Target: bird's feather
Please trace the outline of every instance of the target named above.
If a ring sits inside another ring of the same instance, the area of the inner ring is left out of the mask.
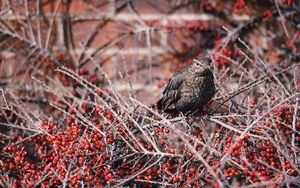
[[[176,75],[170,79],[166,85],[165,89],[164,89],[162,98],[158,101],[158,108],[161,109],[163,108],[164,110],[168,109],[171,105],[173,105],[175,101],[177,101],[180,97],[179,89],[182,84],[184,80],[185,79],[181,76],[179,76],[178,74]]]
[[[200,58],[196,58],[198,59],[193,60],[193,63],[186,66],[182,69],[177,72],[167,83],[163,91],[163,95],[161,99],[157,103],[157,108],[164,111],[168,113],[179,112],[185,112],[192,111],[198,109],[202,109],[203,105],[204,105],[213,97],[215,88],[214,86],[213,75],[210,70],[209,65]]]

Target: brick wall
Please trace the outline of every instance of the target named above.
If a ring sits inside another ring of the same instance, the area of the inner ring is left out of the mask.
[[[18,31],[20,35],[32,41],[43,44],[47,39],[47,35],[54,16],[55,16],[49,46],[56,50],[63,51],[68,51],[73,57],[76,62],[90,36],[94,35],[92,41],[86,51],[87,55],[92,54],[98,49],[101,49],[94,58],[94,63],[89,63],[86,67],[92,71],[98,64],[107,73],[118,90],[124,93],[127,87],[120,79],[120,73],[126,77],[125,81],[130,81],[139,98],[153,101],[156,96],[153,93],[159,94],[159,89],[164,82],[171,76],[176,69],[178,63],[186,60],[187,57],[182,58],[174,55],[192,47],[190,56],[198,53],[197,48],[201,49],[203,41],[209,40],[209,36],[204,36],[200,29],[192,32],[188,29],[180,29],[179,25],[186,26],[194,24],[202,25],[212,28],[219,27],[224,24],[221,18],[217,18],[199,11],[199,3],[190,3],[193,1],[177,0],[166,0],[162,1],[144,0],[133,0],[131,4],[124,0],[73,0],[68,4],[64,0],[58,5],[59,1],[41,1],[39,10],[35,1],[28,1],[28,11],[26,11],[26,5],[10,4],[3,1],[1,11],[9,10],[3,17],[4,22],[10,24],[2,27],[9,27]],[[236,23],[247,21],[249,17],[233,15],[231,18]],[[26,18],[30,18],[34,36],[28,34],[31,29]],[[7,58],[11,58],[14,54],[7,55],[8,53],[2,50],[2,55]],[[177,32],[169,29],[174,26],[178,26]],[[41,35],[37,31],[40,26]],[[24,29],[27,34],[21,33]],[[54,14],[56,9],[58,14]],[[23,23],[22,27],[19,23]]]

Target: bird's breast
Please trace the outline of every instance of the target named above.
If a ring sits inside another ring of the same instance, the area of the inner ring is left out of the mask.
[[[181,94],[191,100],[191,102],[195,102],[199,101],[199,98],[206,98],[206,95],[210,96],[214,89],[214,85],[213,80],[206,77],[193,77],[192,79],[186,80],[186,81],[183,88],[182,86],[182,90]]]

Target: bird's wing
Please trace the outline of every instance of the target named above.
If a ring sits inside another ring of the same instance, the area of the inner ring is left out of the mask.
[[[184,80],[183,76],[178,74],[176,74],[170,79],[166,85],[166,86],[163,92],[163,97],[159,100],[158,105],[159,108],[166,109],[170,106],[176,101],[180,98],[180,87],[182,84]]]
[[[184,78],[181,76],[177,74],[178,75],[174,75],[171,79],[169,79],[168,83],[167,83],[165,88],[163,92],[163,94],[165,94],[173,90],[178,90],[181,85],[183,82]]]

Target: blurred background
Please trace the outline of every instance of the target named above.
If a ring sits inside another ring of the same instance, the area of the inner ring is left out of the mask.
[[[272,66],[289,56],[293,56],[298,53],[299,37],[299,2],[290,0],[263,1],[257,0],[246,1],[242,0],[232,0],[228,1],[216,0],[209,1],[195,0],[166,0],[162,1],[142,0],[78,0],[50,1],[41,0],[37,1],[12,1],[1,1],[1,15],[0,30],[1,36],[0,51],[1,59],[0,70],[1,82],[14,82],[17,77],[21,75],[22,79],[32,75],[24,75],[24,68],[31,73],[32,69],[28,70],[28,62],[21,63],[26,55],[40,53],[39,50],[52,54],[56,52],[67,54],[75,66],[101,77],[100,68],[106,73],[117,90],[124,94],[129,87],[139,99],[148,103],[153,103],[159,94],[159,90],[166,81],[177,69],[191,61],[197,55],[207,55],[212,58],[215,69],[223,70],[214,73],[217,78],[226,72],[232,58],[241,63],[242,58],[238,58],[241,45],[231,41],[235,40],[234,35],[240,37]],[[7,39],[6,32],[10,32],[17,36]],[[227,31],[235,32],[231,37]],[[16,56],[22,53],[22,57]],[[36,70],[38,66],[33,65]],[[94,59],[91,62],[90,56]],[[10,80],[13,76],[15,80]],[[18,36],[21,40],[17,41]]]
[[[297,57],[299,46],[300,25],[299,2],[290,0],[263,1],[255,0],[248,1],[240,0],[223,1],[219,0],[210,1],[192,0],[166,0],[162,1],[142,0],[103,0],[99,1],[87,0],[81,0],[49,1],[39,0],[37,1],[2,1],[0,29],[1,37],[0,50],[0,76],[2,84],[7,83],[28,83],[42,65],[41,61],[35,65],[36,60],[45,60],[46,56],[50,57],[56,54],[62,54],[67,66],[73,67],[79,74],[84,73],[88,79],[102,78],[105,73],[115,88],[125,96],[129,93],[147,104],[151,104],[158,98],[160,89],[176,70],[189,63],[195,57],[199,55],[206,55],[211,58],[217,85],[224,80],[230,81],[223,89],[235,87],[241,74],[234,75],[232,70],[248,58],[243,55],[244,51],[252,59],[254,51],[266,62],[268,67],[276,67],[279,63],[288,58]],[[243,72],[254,73],[251,77],[255,78],[256,69],[248,69],[250,64],[246,63]],[[237,42],[238,36],[252,51],[251,53],[241,42]]]

